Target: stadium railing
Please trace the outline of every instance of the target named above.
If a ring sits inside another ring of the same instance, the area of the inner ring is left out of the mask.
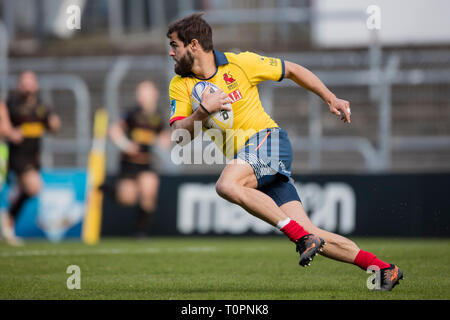
[[[372,141],[363,134],[333,138],[325,135],[320,120],[324,121],[316,111],[325,109],[314,107],[320,102],[315,98],[306,98],[308,114],[307,121],[309,128],[306,135],[290,134],[295,150],[309,151],[307,170],[312,171],[320,170],[321,158],[321,151],[326,150],[339,151],[343,149],[356,151],[362,155],[365,163],[362,171],[387,171],[391,170],[390,156],[393,151],[408,150],[414,151],[421,150],[449,150],[450,137],[445,130],[436,131],[432,136],[427,136],[422,132],[406,135],[392,134],[392,89],[401,86],[408,86],[413,90],[427,86],[434,86],[440,95],[439,86],[449,87],[450,83],[450,74],[445,52],[424,50],[420,54],[412,50],[401,50],[383,56],[388,57],[381,71],[382,77],[377,79],[370,67],[369,52],[344,52],[264,53],[268,55],[283,56],[287,60],[300,63],[317,73],[324,82],[334,88],[356,88],[373,87],[378,94],[374,95],[378,107],[374,117],[368,120],[376,125],[377,130]],[[69,57],[56,59],[52,58],[10,58],[9,68],[12,75],[27,69],[34,70],[44,78],[48,72],[53,78],[56,74],[77,75],[79,84],[72,84],[62,81],[52,80],[54,85],[64,86],[73,88],[80,87],[75,95],[79,101],[88,100],[82,96],[90,96],[96,107],[104,104],[114,118],[122,107],[134,102],[134,87],[142,78],[151,78],[157,81],[162,93],[160,105],[165,106],[165,94],[172,73],[173,66],[168,57],[163,55],[115,57]],[[284,81],[276,84],[265,84],[260,89],[260,94],[268,113],[272,112],[276,92],[285,88],[294,88],[295,84]],[[92,126],[92,116],[87,120],[80,120],[83,107],[77,107],[73,126],[79,126],[82,122],[85,129],[77,129],[76,132],[83,132],[86,136]],[[68,147],[58,148],[58,139],[50,140],[57,152],[70,152],[76,155],[79,164],[86,155],[84,152],[78,153]],[[115,171],[115,155],[118,151],[110,146],[108,150],[108,171]],[[433,67],[396,68],[397,64],[406,65],[427,64],[436,61],[440,63]],[[214,171],[215,169],[202,166],[199,171]],[[197,168],[181,168],[186,172],[196,172]],[[98,78],[103,79],[103,88],[98,83]],[[96,78],[90,80],[88,74],[95,74]],[[437,109],[427,111],[430,113],[437,112]],[[161,109],[168,114],[167,107]],[[346,169],[354,169],[349,164]],[[301,90],[294,93],[301,95]],[[363,95],[365,91],[358,89]],[[274,113],[275,121],[278,115]],[[415,103],[410,99],[408,103]]]

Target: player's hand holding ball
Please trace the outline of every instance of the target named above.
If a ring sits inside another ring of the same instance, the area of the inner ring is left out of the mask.
[[[345,122],[350,123],[351,121],[351,112],[350,105],[349,101],[341,99],[335,97],[331,102],[329,105],[330,111],[338,116]]]
[[[193,112],[200,108],[207,116],[203,125],[207,129],[215,128],[224,131],[233,127],[233,121],[234,117],[230,97],[222,90],[212,83],[202,81],[197,83],[194,87],[191,93],[191,103]]]
[[[224,93],[219,87],[216,91],[212,90],[210,85],[207,85],[206,89],[203,91],[202,98],[202,103],[205,108],[207,108],[208,112],[212,114],[218,111],[226,110],[227,111],[231,111],[232,109],[230,104],[231,100],[226,93]]]

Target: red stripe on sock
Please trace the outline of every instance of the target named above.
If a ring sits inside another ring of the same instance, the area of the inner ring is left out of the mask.
[[[355,259],[353,263],[359,267],[364,270],[367,270],[368,267],[372,265],[378,266],[381,269],[385,268],[390,267],[390,264],[380,260],[372,253],[361,250],[360,250]]]
[[[291,241],[295,242],[302,237],[309,234],[306,230],[295,221],[291,220],[287,225],[280,229],[286,236],[288,236]]]

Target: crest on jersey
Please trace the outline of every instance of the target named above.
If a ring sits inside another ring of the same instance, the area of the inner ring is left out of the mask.
[[[236,81],[233,77],[229,72],[227,72],[223,74],[223,78],[225,82],[226,83],[229,90],[236,88],[238,85]]]
[[[235,80],[229,72],[228,73],[224,73],[223,75],[224,81],[227,83],[225,84],[229,85],[236,81]]]

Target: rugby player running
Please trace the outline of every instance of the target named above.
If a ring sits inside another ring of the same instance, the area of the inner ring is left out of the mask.
[[[230,160],[223,170],[216,184],[216,191],[223,198],[240,206],[253,215],[279,229],[295,244],[300,256],[299,265],[308,266],[316,254],[340,261],[353,264],[364,270],[375,268],[379,268],[380,282],[375,289],[390,290],[403,278],[403,273],[397,266],[378,259],[373,253],[362,250],[352,241],[342,236],[320,229],[312,224],[305,211],[291,179],[292,150],[287,133],[278,126],[263,109],[258,93],[257,84],[267,80],[279,81],[288,78],[307,90],[312,91],[326,102],[331,112],[350,125],[350,102],[337,98],[313,73],[298,64],[249,52],[237,54],[220,52],[213,49],[212,29],[202,17],[203,13],[197,13],[176,21],[169,25],[167,35],[170,40],[170,56],[175,62],[175,70],[176,74],[171,81],[169,88],[171,103],[170,125],[173,130],[182,129],[189,131],[193,138],[195,121],[205,122],[209,115],[221,110],[232,111],[234,117],[231,138],[228,131],[224,139],[213,140]],[[207,81],[222,89],[212,93],[207,87],[202,96],[200,107],[192,111],[190,96],[194,85],[200,81]],[[278,150],[271,150],[275,142]],[[254,133],[249,137],[248,132]]]
[[[162,120],[157,108],[159,92],[155,84],[150,81],[143,81],[137,86],[135,95],[137,105],[125,112],[121,118],[110,127],[110,136],[112,140],[121,150],[120,174],[116,189],[116,198],[123,206],[133,206],[139,201],[138,223],[136,237],[141,238],[146,237],[151,219],[156,208],[160,179],[155,167],[155,155],[154,148],[157,144],[162,147],[168,149],[170,145],[170,138],[168,133],[162,125]]]
[[[39,94],[39,82],[35,73],[31,71],[25,71],[19,75],[18,87],[16,91],[12,93],[7,102],[7,107],[8,115],[5,120],[7,124],[6,134],[9,144],[9,154],[8,171],[16,175],[18,187],[18,194],[12,201],[7,213],[2,213],[2,233],[10,245],[23,245],[22,240],[15,235],[14,228],[15,222],[22,208],[28,199],[38,195],[42,187],[41,175],[39,171],[41,166],[40,162],[41,142],[46,130],[54,134],[61,128],[61,121],[58,115],[50,108],[43,103]]]

